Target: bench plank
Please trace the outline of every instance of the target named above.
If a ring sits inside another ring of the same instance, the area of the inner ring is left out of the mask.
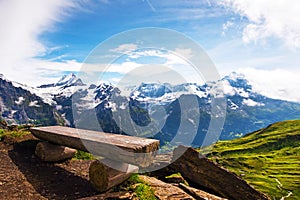
[[[55,144],[61,145],[92,153],[92,154],[105,157],[114,160],[128,163],[140,166],[145,167],[151,164],[153,154],[158,150],[159,146],[159,140],[150,139],[131,136],[120,135],[94,131],[58,126],[50,126],[46,127],[35,127],[30,129],[31,133],[36,137],[42,140],[45,140]]]

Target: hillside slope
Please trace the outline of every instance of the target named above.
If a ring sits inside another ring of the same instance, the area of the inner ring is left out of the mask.
[[[258,131],[248,134],[241,138],[230,141],[222,141],[217,143],[213,148],[212,152],[208,154],[211,159],[239,175],[257,189],[269,195],[273,199],[282,199],[282,197],[288,197],[289,200],[295,200],[300,198],[300,120],[292,120],[290,121],[278,122]]]

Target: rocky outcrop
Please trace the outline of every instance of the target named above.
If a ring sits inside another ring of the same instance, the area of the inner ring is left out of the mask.
[[[208,193],[191,187],[185,185],[181,183],[178,185],[179,184],[174,184],[166,183],[153,177],[145,176],[141,176],[140,174],[139,178],[144,182],[150,186],[154,192],[154,193],[157,198],[158,199],[163,200],[172,199],[176,200],[177,198],[179,200],[183,199],[190,200],[188,199],[195,200],[193,199],[202,200],[227,200],[225,199]]]
[[[139,176],[140,179],[151,187],[156,197],[161,200],[165,200],[169,199],[180,200],[184,199],[187,200],[193,200],[194,198],[190,195],[185,192],[181,189],[171,184],[166,183],[157,179],[153,177],[143,176]]]
[[[180,183],[179,186],[179,187],[192,196],[196,199],[199,200],[225,200],[227,199],[223,198],[217,196],[201,190],[188,186],[184,184]]]
[[[13,83],[7,80],[0,77],[0,117],[10,124],[35,124],[52,125],[59,124],[55,115],[56,111],[52,106],[44,102],[42,98],[20,87],[16,87]]]
[[[234,200],[241,200],[239,199],[248,200],[270,200],[267,196],[256,190],[236,175],[210,161],[206,157],[202,156],[195,150],[191,148],[180,146],[174,150],[173,163],[166,168],[160,171],[171,172],[180,172],[183,177],[190,183],[192,183],[210,192],[229,199]],[[181,157],[178,159],[176,158]]]
[[[8,125],[6,121],[0,118],[0,128],[3,129],[7,129]]]
[[[90,197],[87,197],[79,199],[80,200],[109,200],[107,199],[123,200],[134,199],[133,196],[135,196],[131,193],[126,191],[124,192],[114,192],[101,194]]]

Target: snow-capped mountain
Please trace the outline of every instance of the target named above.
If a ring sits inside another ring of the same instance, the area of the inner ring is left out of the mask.
[[[162,131],[156,136],[160,139],[170,141],[177,133],[181,120],[185,120],[184,124],[191,130],[199,125],[197,131],[197,135],[194,142],[197,144],[202,141],[208,129],[212,98],[224,95],[227,101],[227,105],[225,123],[221,134],[220,139],[230,139],[241,136],[246,133],[256,130],[274,122],[289,119],[300,118],[300,104],[281,100],[272,99],[253,91],[252,87],[242,74],[232,73],[215,83],[208,83],[204,85],[190,84],[190,83],[173,86],[166,84],[161,85],[157,84],[146,84],[144,83],[133,92],[131,97],[140,102],[143,107],[148,109],[157,104],[164,105],[168,116]],[[195,124],[196,119],[189,117],[182,119],[178,118],[179,115],[187,116],[191,113],[196,112],[193,108],[186,108],[181,111],[179,100],[187,102],[196,97],[198,99],[201,116],[200,124]],[[221,87],[223,94],[216,94],[216,87]]]
[[[65,88],[75,86],[82,86],[86,85],[82,82],[82,80],[78,78],[75,74],[72,73],[68,75],[64,75],[57,83],[42,85],[37,88],[58,88],[56,87]]]
[[[12,118],[18,123],[25,123],[30,121],[20,120],[12,114],[21,109],[18,105],[25,101],[30,108],[40,108],[36,105],[43,105],[52,108],[52,113],[55,113],[57,123],[64,123],[65,125],[74,126],[80,124],[83,128],[94,129],[93,125],[90,123],[89,116],[96,115],[98,122],[103,130],[107,132],[126,134],[141,134],[142,127],[146,126],[152,122],[155,116],[158,126],[160,122],[164,122],[162,129],[155,134],[150,136],[161,140],[162,144],[173,139],[178,132],[180,123],[184,121],[184,130],[182,134],[187,134],[194,129],[197,133],[193,143],[199,145],[206,134],[211,117],[211,104],[213,98],[217,98],[224,97],[227,103],[225,124],[220,137],[222,139],[231,139],[265,126],[274,122],[289,119],[300,118],[300,104],[281,100],[272,99],[253,91],[252,87],[242,74],[232,73],[231,74],[216,82],[207,83],[203,85],[199,85],[194,83],[188,83],[177,85],[173,85],[166,83],[143,83],[136,87],[131,87],[131,92],[129,96],[123,96],[120,89],[110,84],[90,85],[84,84],[76,75],[72,74],[63,77],[56,83],[44,85],[35,88],[13,82],[9,82],[2,76],[0,76],[1,83],[0,87],[1,99],[1,114],[5,119]],[[189,102],[196,98],[197,100],[197,108],[191,106],[181,110],[180,101]],[[127,133],[124,129],[127,125],[135,128],[136,133]],[[157,105],[162,106],[167,114],[164,116],[159,116],[159,109]],[[14,90],[21,90],[28,95],[15,95]],[[8,96],[13,96],[10,104],[4,103]],[[195,118],[198,111],[200,116],[200,120]],[[126,110],[130,110],[130,116],[126,115]],[[141,127],[132,126],[133,122]],[[36,109],[36,113],[44,111]],[[118,113],[118,118],[113,116]],[[7,90],[9,84],[11,89]],[[4,89],[6,93],[1,93]]]
[[[194,83],[189,83],[172,86],[171,84],[166,83],[162,84],[156,83],[142,83],[142,84],[132,91],[130,97],[135,100],[140,102],[145,105],[158,105],[156,104],[164,105],[169,103],[175,100],[181,96],[181,95],[188,94],[194,94],[200,97],[207,97],[208,95],[207,87],[200,86]]]
[[[49,84],[45,84],[37,87],[33,87],[22,84],[16,82],[12,82],[15,87],[20,87],[31,92],[33,94],[35,94],[43,99],[44,102],[51,105],[57,105],[57,103],[54,99],[60,96],[69,97],[73,95],[77,90],[84,89],[87,87],[82,81],[82,80],[72,73],[68,75],[64,75],[58,82]]]
[[[20,87],[16,87],[12,82],[8,80],[2,75],[0,75],[0,114],[1,112],[0,118],[4,119],[9,123],[20,123],[18,124],[31,123],[49,125],[53,125],[58,123],[59,118],[57,114],[53,109],[53,107],[46,103],[38,96]]]
[[[250,106],[263,106],[264,104],[260,99],[257,103],[256,98],[260,95],[253,91],[252,92],[252,87],[242,74],[232,73],[225,77],[216,83],[208,83],[204,85],[200,85],[193,83],[187,83],[173,86],[167,83],[162,84],[154,83],[148,83],[150,84],[143,83],[138,87],[131,93],[131,98],[136,100],[147,105],[155,104],[155,105],[159,104],[163,105],[172,102],[177,99],[182,95],[192,94],[197,96],[200,98],[210,100],[212,93],[215,93],[214,88],[217,84],[219,86],[222,92],[228,99],[228,106],[234,110],[243,105]],[[242,99],[236,99],[239,97],[243,99],[242,102],[238,102]]]

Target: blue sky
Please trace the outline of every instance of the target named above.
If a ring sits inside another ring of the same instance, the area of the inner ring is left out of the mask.
[[[37,0],[22,1],[18,0],[0,1],[0,40],[1,44],[0,55],[1,72],[9,79],[31,85],[37,85],[58,80],[63,74],[80,71],[82,64],[95,47],[115,35],[132,29],[148,27],[166,28],[177,31],[197,42],[214,62],[219,73],[223,76],[233,71],[244,73],[254,86],[257,91],[274,98],[282,98],[300,102],[300,98],[297,94],[300,88],[299,74],[300,52],[300,3],[296,0],[186,0],[177,1],[167,0],[162,1],[156,0],[48,0],[41,1]],[[119,73],[115,70],[110,73],[112,80],[114,74],[124,74],[129,65],[138,67],[139,62],[151,62],[149,57],[139,61],[135,60],[125,63],[118,63],[122,68]],[[157,64],[170,63],[173,58],[167,55],[158,55],[159,59],[165,59],[165,61]],[[180,41],[176,41],[179,47],[174,47],[173,51],[188,53],[188,48],[180,49]],[[133,44],[129,44],[124,41],[124,45],[134,51]],[[113,45],[111,49],[117,49]]]
[[[228,21],[232,15],[221,8],[210,6],[207,1],[197,1],[190,3],[186,3],[189,1],[183,1],[175,3],[170,3],[173,1],[157,1],[155,2],[138,0],[132,1],[110,1],[106,3],[94,3],[93,6],[85,6],[87,10],[80,10],[62,22],[56,24],[56,31],[43,33],[40,37],[43,42],[49,45],[65,47],[58,51],[52,52],[43,58],[54,58],[65,53],[64,59],[75,59],[80,62],[84,60],[88,53],[98,44],[115,34],[132,29],[147,27],[156,27],[173,29],[183,33],[197,41],[204,47],[211,48],[215,46],[223,40],[222,35],[222,25]],[[224,12],[222,16],[219,12]]]

